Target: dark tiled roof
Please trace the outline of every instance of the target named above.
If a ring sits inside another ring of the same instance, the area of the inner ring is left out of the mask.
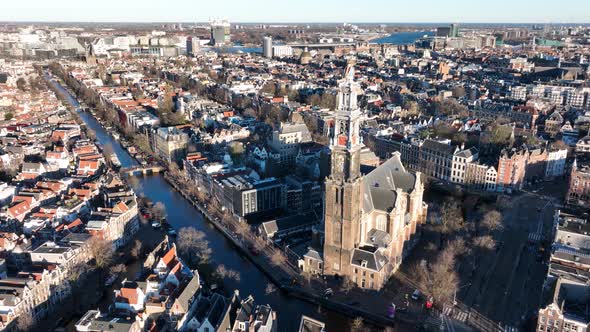
[[[394,209],[396,200],[397,194],[396,192],[390,189],[377,187],[371,187],[369,193],[370,193],[373,209],[390,212]]]
[[[377,247],[387,247],[391,241],[391,239],[390,235],[386,232],[379,230],[375,229],[371,229],[367,235],[368,235],[368,240],[367,242],[371,245]]]
[[[454,149],[455,149],[452,145],[441,143],[434,140],[426,139],[428,140],[425,140],[422,146],[423,149],[427,149],[429,150],[441,152],[442,154],[451,155],[454,153]]]
[[[191,299],[195,297],[197,292],[199,291],[200,285],[200,279],[198,273],[195,272],[193,277],[178,297],[176,303],[185,311],[183,312],[188,312],[191,303]]]
[[[352,265],[369,269],[376,271],[380,271],[388,262],[388,258],[381,254],[372,247],[361,247],[363,248],[354,249],[351,260]],[[366,261],[366,267],[361,266],[363,261]]]
[[[400,189],[405,192],[409,192],[413,191],[416,184],[416,175],[406,171],[401,161],[399,153],[395,153],[390,159],[365,176],[363,180],[364,196],[364,210],[368,212],[375,209],[385,211],[389,211],[395,207],[395,202],[397,197],[396,190]]]

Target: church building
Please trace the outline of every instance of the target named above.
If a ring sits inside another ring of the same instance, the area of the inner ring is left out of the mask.
[[[335,120],[331,135],[331,173],[325,184],[325,206],[323,256],[320,251],[314,266],[322,266],[324,275],[349,277],[357,286],[366,289],[380,289],[397,269],[416,241],[414,236],[418,226],[426,220],[427,206],[423,201],[423,185],[420,173],[413,173],[406,170],[400,161],[400,155],[397,151],[390,159],[379,166],[363,174],[361,170],[360,159],[361,150],[364,146],[359,132],[361,112],[357,102],[357,92],[361,88],[354,80],[354,66],[349,64],[346,71],[346,75],[340,84]]]

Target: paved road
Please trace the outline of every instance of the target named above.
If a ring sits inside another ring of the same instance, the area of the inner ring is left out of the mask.
[[[461,266],[461,276],[471,284],[459,293],[459,297],[465,304],[474,308],[479,312],[488,317],[503,324],[517,327],[522,325],[527,317],[538,309],[543,282],[546,274],[547,267],[539,258],[539,252],[540,242],[533,241],[543,239],[551,229],[555,209],[554,205],[555,199],[532,193],[524,193],[511,199],[511,206],[504,211],[504,220],[505,230],[497,236],[499,247],[495,250],[488,251],[476,258],[477,268],[472,272],[472,266]]]

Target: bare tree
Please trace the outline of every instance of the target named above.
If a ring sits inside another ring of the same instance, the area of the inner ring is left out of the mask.
[[[166,216],[166,206],[161,202],[156,202],[152,208],[151,211],[153,219],[159,221],[165,218]]]
[[[353,332],[361,332],[365,331],[365,327],[363,319],[360,317],[358,317],[354,319],[351,324],[351,329],[349,329]]]
[[[247,236],[250,232],[250,228],[248,224],[245,222],[238,222],[234,224],[235,226],[235,232],[241,236],[243,237]]]
[[[126,271],[126,267],[125,264],[118,264],[110,267],[109,272],[112,274],[118,274]]]
[[[354,283],[348,276],[344,276],[342,279],[342,281],[340,287],[341,291],[342,291],[347,294],[353,289],[354,289],[356,285]]]
[[[489,233],[491,233],[495,231],[496,230],[501,230],[503,225],[502,224],[502,215],[499,211],[495,210],[491,210],[486,213],[483,218],[482,222],[482,226],[486,228]]]
[[[111,143],[107,143],[109,144],[104,145],[103,150],[103,155],[108,159],[110,159],[114,154],[114,149]]]
[[[224,223],[231,223],[232,219],[232,215],[227,208],[226,210],[224,210],[222,215],[222,219]]]
[[[86,137],[91,140],[93,141],[96,140],[96,132],[94,130],[87,128],[86,131]]]
[[[436,303],[444,304],[451,300],[454,293],[457,291],[459,279],[457,274],[454,270],[455,264],[455,259],[454,254],[450,249],[446,249],[442,252],[441,252],[434,263],[427,265],[418,264],[414,268],[413,274],[414,274],[421,289],[427,297],[432,297]]]
[[[72,267],[68,269],[68,274],[67,278],[69,282],[74,283],[76,283],[83,278],[85,274],[89,271],[90,268],[88,264],[82,262],[72,266]]]
[[[261,251],[265,249],[266,245],[265,241],[261,238],[259,237],[255,237],[254,240],[254,248],[259,251]]]
[[[550,146],[554,149],[559,150],[561,150],[568,149],[568,145],[562,140],[559,140],[555,142]]]
[[[226,278],[234,280],[238,282],[241,280],[241,276],[239,272],[231,269],[226,268],[225,265],[222,264],[217,267],[216,273],[222,278]]]
[[[207,211],[209,214],[214,216],[217,212],[217,210],[214,203],[212,202],[211,201],[207,207]]]
[[[19,77],[16,82],[17,88],[22,91],[26,91],[27,87],[27,83],[26,81],[23,77]]]
[[[94,236],[88,240],[87,245],[87,249],[89,253],[90,257],[94,259],[96,267],[101,269],[107,267],[112,261],[114,252],[113,247],[111,242],[101,238],[97,236]]]
[[[192,265],[194,266],[201,263],[208,263],[211,255],[212,250],[209,247],[209,243],[206,239],[206,234],[191,227],[184,227],[179,230],[177,242],[180,254]]]
[[[449,200],[444,202],[440,210],[441,224],[442,232],[446,234],[454,233],[462,228],[464,224],[463,214],[461,210],[461,206],[454,200]]]
[[[175,162],[171,162],[168,166],[168,171],[170,175],[177,179],[180,177],[180,169],[176,163]]]
[[[207,199],[207,194],[203,191],[205,190],[197,190],[195,195],[200,202],[205,202]]]
[[[267,283],[265,290],[265,294],[268,295],[272,294],[272,293],[276,292],[277,289],[275,285],[269,282],[270,283]]]
[[[492,236],[488,235],[477,237],[473,240],[473,242],[476,247],[477,248],[481,250],[492,250],[496,247],[496,243]]]
[[[133,247],[130,252],[132,257],[137,258],[139,258],[142,252],[142,247],[143,245],[141,241],[142,240],[136,239]]]
[[[279,250],[275,250],[273,254],[271,255],[270,260],[271,258],[271,263],[276,266],[280,266],[284,265],[287,261],[287,259],[285,255],[280,251]]]
[[[33,317],[31,313],[30,312],[26,312],[19,315],[17,319],[16,327],[18,331],[27,332],[25,331],[30,331],[33,329],[35,322]]]
[[[468,251],[468,247],[467,249],[464,239],[456,239],[454,240],[449,242],[447,246],[447,247],[451,253],[452,252],[455,256],[464,254]]]
[[[145,134],[138,134],[134,136],[133,137],[133,145],[140,149],[142,151],[151,155],[152,151],[148,136]]]

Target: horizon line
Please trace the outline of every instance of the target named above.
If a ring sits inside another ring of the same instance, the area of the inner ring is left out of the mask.
[[[543,22],[525,21],[520,22],[482,21],[470,21],[466,22],[448,21],[416,21],[382,22],[378,21],[370,22],[336,21],[286,21],[282,22],[262,21],[233,21],[229,20],[230,24],[255,24],[280,25],[291,24],[340,24],[369,25],[391,25],[400,24],[407,25],[416,24],[420,25],[441,24],[467,24],[471,25],[482,24],[498,25],[507,24],[536,25],[534,24],[553,25],[562,25],[566,24],[581,25],[590,25],[590,22],[560,21]],[[21,24],[25,23],[64,24],[209,24],[209,21],[103,21],[49,20],[0,20],[0,24]]]

